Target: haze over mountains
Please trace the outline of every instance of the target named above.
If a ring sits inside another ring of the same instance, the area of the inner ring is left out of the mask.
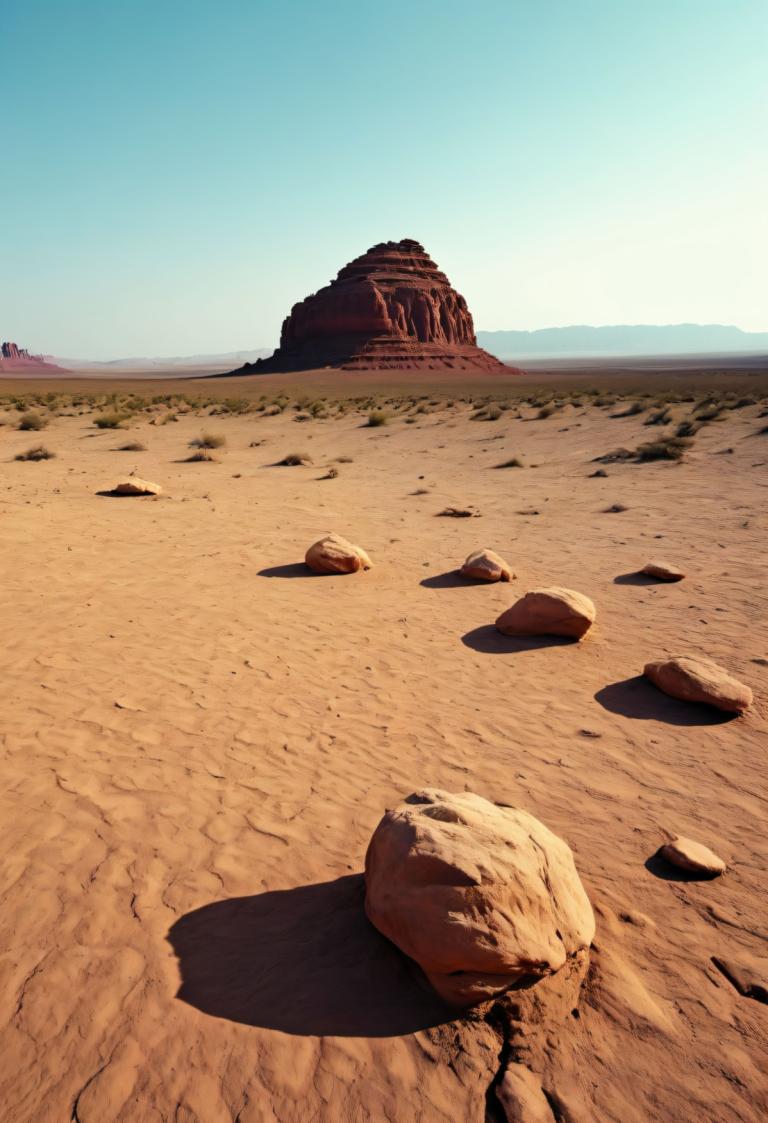
[[[768,332],[749,332],[730,325],[708,324],[674,324],[670,325],[622,325],[600,326],[579,325],[538,329],[533,331],[506,330],[477,332],[478,345],[501,358],[518,358],[537,355],[565,356],[572,355],[657,355],[750,352],[768,352]]]

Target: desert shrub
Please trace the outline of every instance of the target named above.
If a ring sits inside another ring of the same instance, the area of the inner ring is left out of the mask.
[[[705,423],[716,420],[722,416],[724,408],[722,404],[715,402],[703,402],[694,409],[695,416],[700,422]]]
[[[34,411],[26,410],[21,415],[18,426],[19,430],[28,431],[39,431],[46,427],[47,423],[47,419],[36,413]]]
[[[628,405],[628,407],[620,412],[611,415],[611,418],[618,419],[637,415],[644,412],[647,407],[639,401],[634,401]],[[573,404],[577,404],[575,400]]]
[[[367,425],[369,427],[379,427],[387,424],[388,420],[388,415],[385,411],[379,410],[373,410],[368,414]]]
[[[126,415],[116,412],[110,412],[102,414],[94,419],[94,425],[100,429],[116,429],[124,427],[124,424],[127,419]]]
[[[212,449],[221,448],[226,445],[226,439],[223,435],[204,432],[200,437],[192,439],[189,443],[189,447],[200,449]]]
[[[746,396],[740,398],[733,402],[728,404],[728,409],[732,410],[736,410],[748,407],[757,404],[757,400],[752,397]]]
[[[666,407],[664,407],[651,413],[644,423],[646,426],[655,425],[666,425],[671,419],[671,415],[670,410]]]
[[[627,511],[628,507],[623,504],[619,503],[615,503],[604,509],[604,513],[622,513]]]
[[[339,470],[335,466],[331,466],[323,476],[318,478],[322,480],[329,479],[336,479],[339,475]]]
[[[141,441],[132,441],[118,447],[117,451],[132,452],[146,451],[146,447]]]
[[[311,463],[312,459],[307,453],[290,453],[283,457],[278,463],[279,466],[298,466]]]
[[[675,437],[688,438],[692,437],[698,432],[701,427],[701,423],[691,418],[687,418],[679,423],[675,431]]]
[[[619,448],[597,457],[593,458],[593,462],[608,463],[631,460],[634,457],[632,451],[625,448]]]
[[[312,420],[312,416],[310,413],[303,412],[297,413],[293,420],[296,422],[307,422]]]
[[[682,458],[686,449],[690,447],[691,441],[685,438],[675,436],[641,444],[636,451],[636,458],[641,462],[657,460],[669,460],[678,461]]]
[[[23,452],[16,455],[15,459],[18,461],[40,461],[55,458],[56,454],[46,448],[45,446],[39,445],[31,448]]]
[[[543,406],[538,410],[537,419],[547,419],[553,415],[557,407],[552,403]]]
[[[186,462],[218,462],[216,457],[213,456],[207,449],[203,448],[204,449],[199,449],[186,458]]]
[[[513,457],[494,466],[498,469],[511,468],[520,468],[524,466],[518,457]]]

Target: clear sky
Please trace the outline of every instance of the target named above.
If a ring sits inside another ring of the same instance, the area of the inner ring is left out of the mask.
[[[218,352],[273,345],[291,305],[327,282],[343,264],[379,240],[418,238],[467,299],[479,329],[530,328],[577,323],[719,322],[768,331],[768,0],[183,0],[1,0],[0,16],[0,337],[61,356],[90,358]]]

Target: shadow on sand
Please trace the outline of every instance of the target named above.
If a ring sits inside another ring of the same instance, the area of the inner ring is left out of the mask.
[[[358,873],[332,881],[211,903],[183,916],[169,931],[168,938],[179,961],[181,985],[176,997],[208,1015],[297,1035],[384,1037],[400,1035],[454,1020],[458,1012],[446,1006],[430,991],[414,965],[372,927],[364,914],[364,880]]]
[[[518,637],[506,636],[499,632],[494,625],[483,625],[466,633],[461,637],[462,643],[476,651],[488,654],[513,654],[553,647],[570,646],[578,642],[573,638],[554,636],[524,636]]]
[[[457,570],[450,570],[438,575],[431,576],[423,579],[420,583],[425,588],[439,589],[465,587],[488,585],[489,583],[485,581],[462,577]]]
[[[121,499],[148,499],[157,498],[156,495],[149,493],[141,494],[120,492],[115,489],[99,490],[95,494],[102,497],[109,497]]]
[[[638,571],[617,575],[613,580],[613,583],[619,585],[642,586],[656,586],[670,583],[661,580]]]
[[[288,564],[269,567],[258,571],[257,575],[261,577],[274,578],[288,578],[317,577],[321,575],[315,573],[304,563],[291,563]]]
[[[657,688],[643,674],[613,683],[599,690],[594,696],[595,700],[608,711],[628,717],[645,720],[657,720],[680,726],[718,725],[732,720],[736,715],[723,712],[704,704],[682,702],[670,697]]]

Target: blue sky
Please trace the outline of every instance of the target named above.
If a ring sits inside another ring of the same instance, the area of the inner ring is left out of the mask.
[[[529,328],[576,323],[720,321],[768,331],[768,2],[760,0],[397,0],[4,0],[0,7],[0,137],[0,336],[58,355],[89,358],[214,352],[273,345],[290,306],[328,281],[344,263],[378,241],[409,236],[419,239],[467,298],[478,329]]]

